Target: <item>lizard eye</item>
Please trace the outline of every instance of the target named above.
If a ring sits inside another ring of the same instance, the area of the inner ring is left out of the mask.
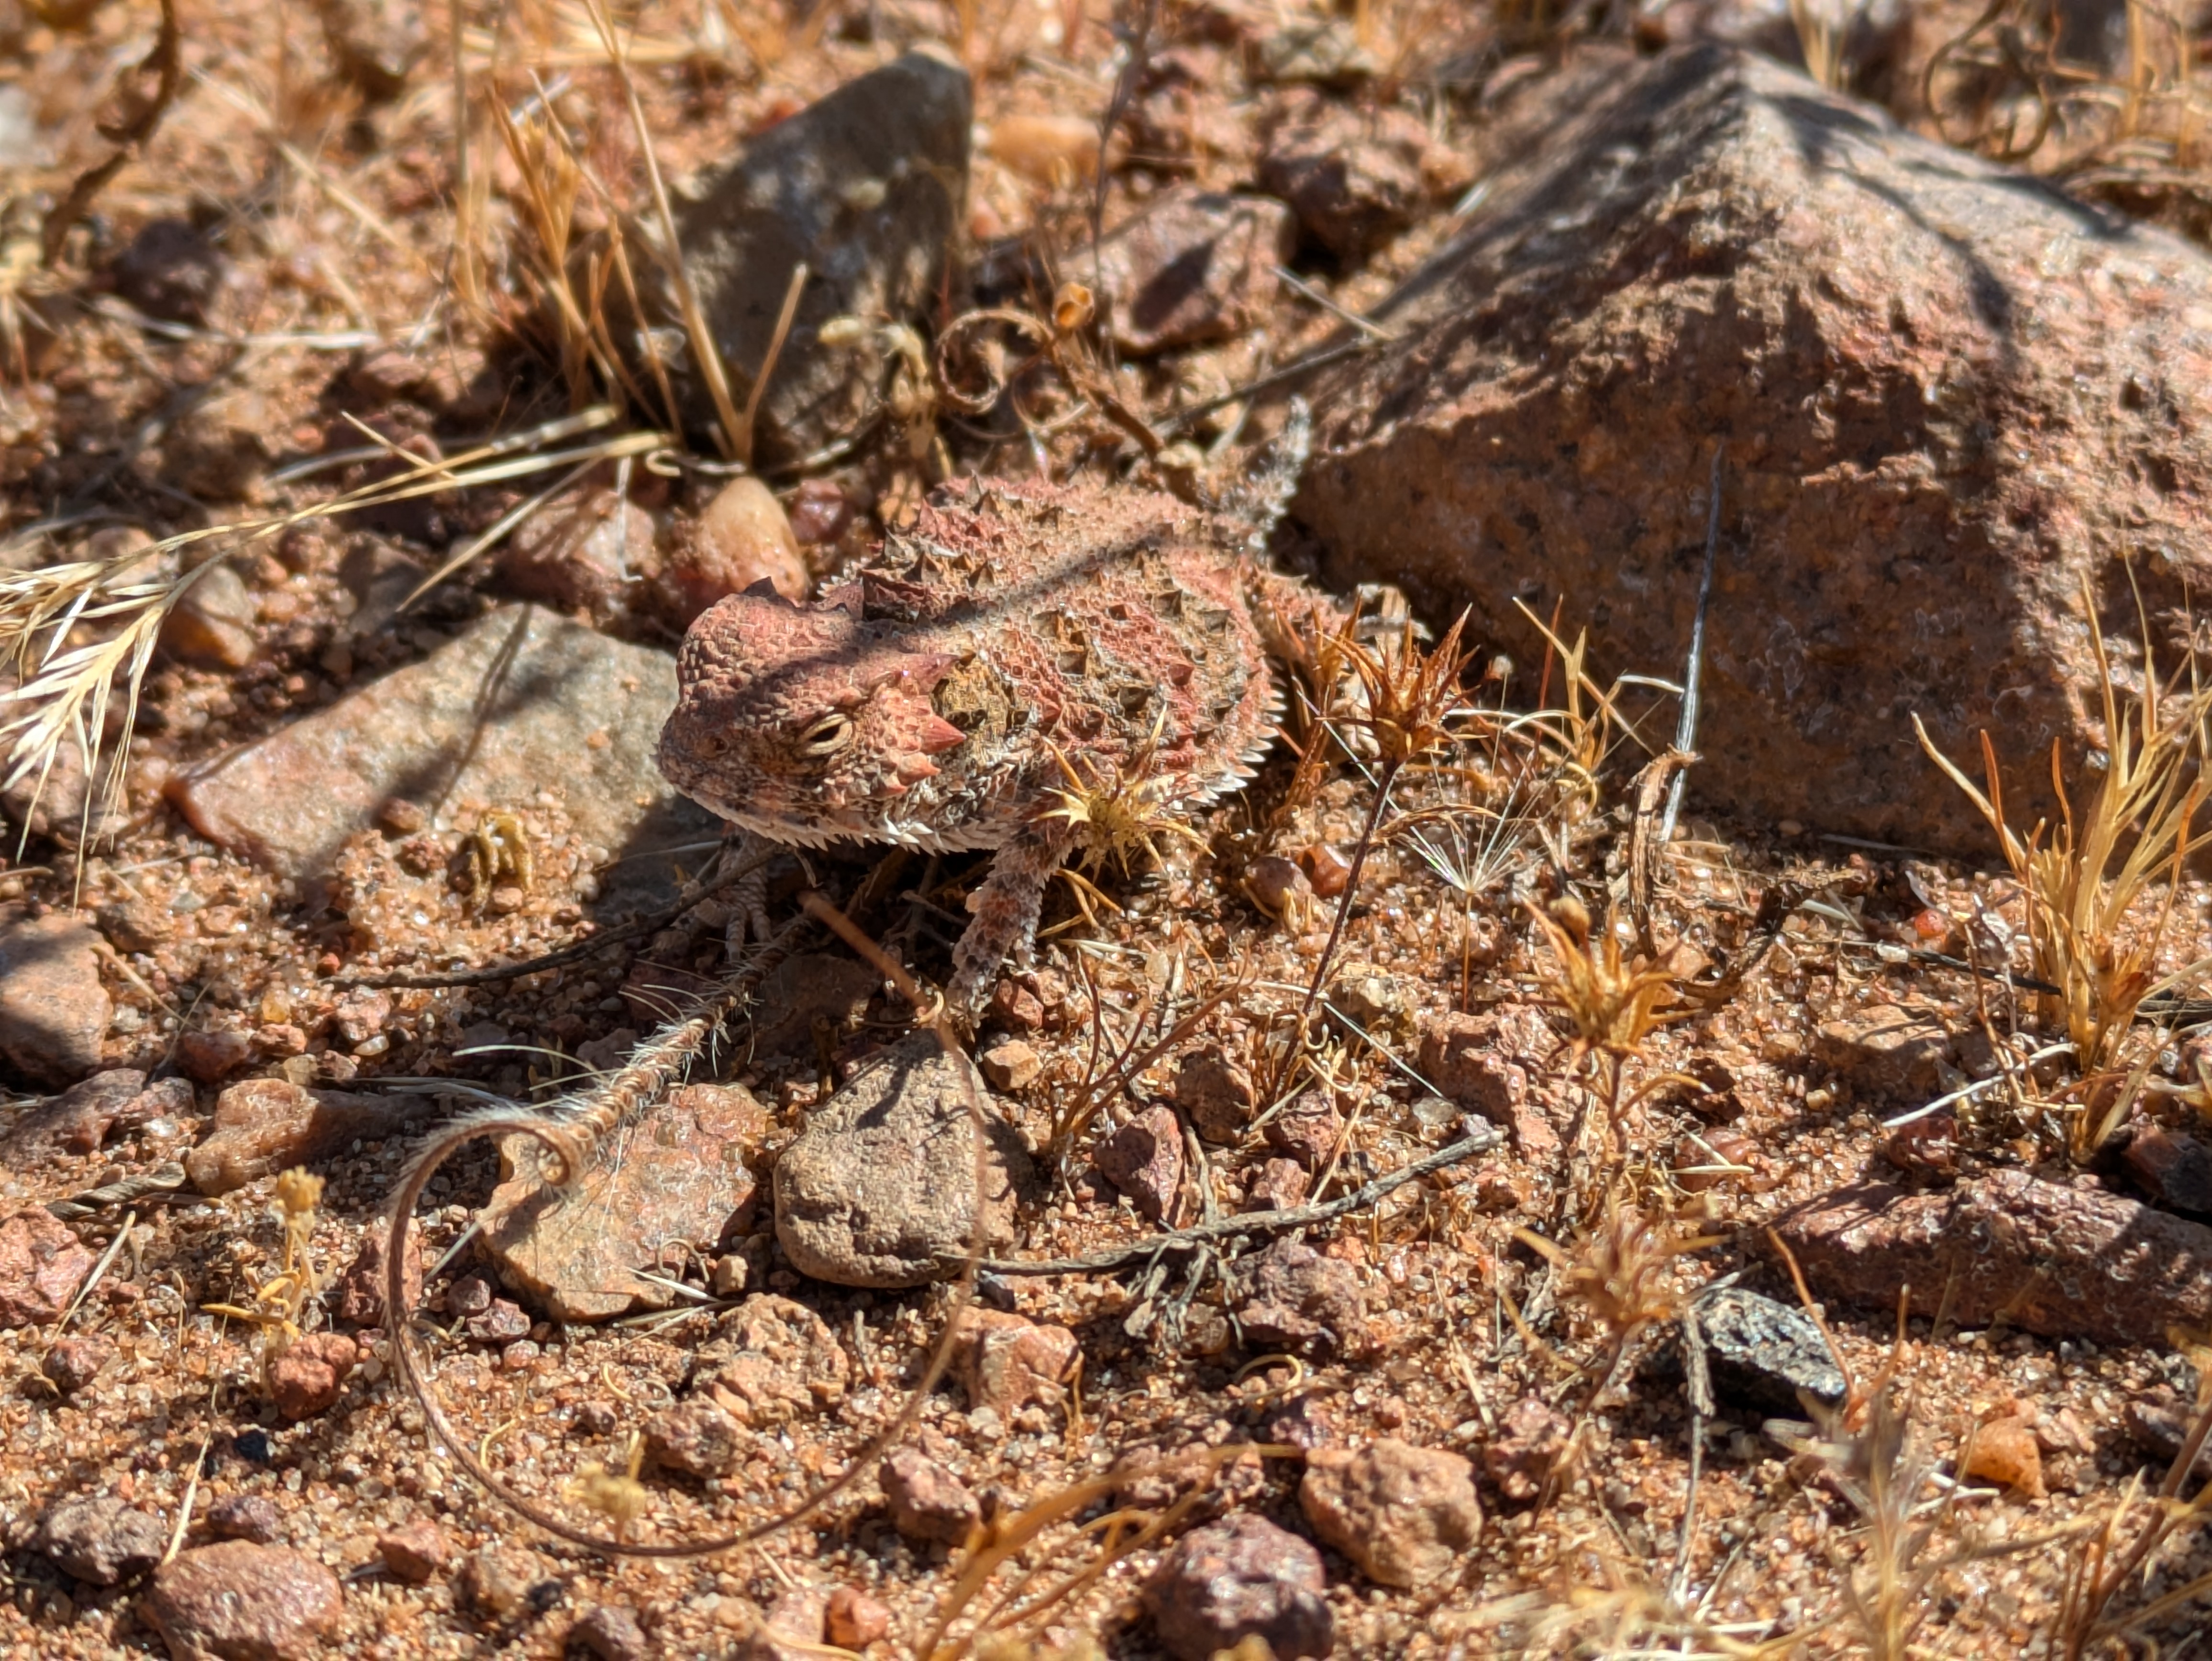
[[[852,741],[855,730],[852,719],[843,714],[831,713],[817,718],[801,731],[797,740],[797,753],[805,757],[815,759],[825,758],[838,752]]]

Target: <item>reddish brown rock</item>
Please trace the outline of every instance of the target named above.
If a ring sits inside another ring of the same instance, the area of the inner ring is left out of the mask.
[[[1115,1188],[1129,1197],[1141,1214],[1153,1221],[1162,1221],[1171,1209],[1181,1184],[1184,1162],[1182,1129],[1173,1109],[1157,1104],[1127,1122],[1099,1142],[1095,1159],[1099,1170]]]
[[[58,912],[34,918],[22,906],[0,907],[0,1059],[36,1083],[54,1087],[71,1085],[99,1068],[101,1042],[112,1016],[112,1001],[100,981],[98,952],[102,943],[97,931],[82,919]]]
[[[325,1332],[306,1335],[288,1346],[270,1366],[269,1380],[270,1396],[285,1419],[295,1421],[319,1415],[335,1403],[360,1354],[352,1338],[336,1333]]]
[[[205,1086],[219,1083],[248,1064],[252,1057],[253,1043],[249,1034],[235,1030],[195,1030],[180,1035],[177,1046],[177,1063],[190,1079]]]
[[[677,798],[652,763],[660,722],[676,698],[673,662],[667,654],[615,641],[539,608],[517,605],[492,611],[440,649],[260,739],[175,777],[168,792],[194,828],[216,843],[297,879],[322,875],[348,838],[376,825],[380,811],[390,798],[518,804],[552,793],[574,835],[603,849],[672,844],[694,836],[704,820]]]
[[[1945,1079],[1942,1069],[1954,1061],[1951,1043],[1939,1023],[1890,1005],[1870,1005],[1820,1025],[1814,1044],[1814,1059],[1837,1077],[1849,1081],[1855,1090],[1873,1097],[1899,1100],[1922,1099],[1940,1093]]]
[[[185,1551],[155,1572],[150,1593],[141,1606],[143,1616],[165,1640],[175,1661],[203,1661],[204,1658],[248,1658],[252,1661],[305,1661],[319,1653],[343,1613],[343,1593],[336,1575],[321,1563],[291,1548],[236,1540]]]
[[[1266,1161],[1248,1193],[1248,1208],[1254,1210],[1291,1210],[1304,1203],[1310,1191],[1312,1177],[1296,1160],[1277,1157]]]
[[[831,1645],[850,1651],[859,1651],[889,1634],[890,1611],[884,1603],[852,1587],[841,1585],[831,1591],[827,1603],[824,1621],[824,1635]]]
[[[710,1252],[750,1221],[759,1183],[744,1159],[757,1148],[767,1123],[764,1110],[741,1086],[694,1085],[679,1087],[654,1116],[649,1132],[629,1139],[620,1160],[603,1161],[566,1186],[546,1183],[550,1158],[539,1142],[518,1135],[501,1143],[501,1181],[483,1213],[483,1245],[505,1283],[538,1301],[557,1319],[598,1322],[638,1309],[665,1309],[677,1295],[635,1273],[662,1262],[672,1243],[683,1242]]]
[[[1566,1450],[1572,1427],[1565,1416],[1540,1396],[1532,1395],[1523,1397],[1505,1413],[1499,1434],[1486,1444],[1482,1452],[1486,1469],[1507,1500],[1522,1504],[1535,1500]]]
[[[273,1500],[260,1494],[234,1494],[222,1497],[210,1506],[204,1520],[207,1530],[219,1539],[243,1539],[265,1543],[274,1541],[281,1530],[282,1518]]]
[[[1145,1586],[1142,1598],[1164,1648],[1179,1661],[1205,1661],[1254,1637],[1263,1640],[1269,1653],[1279,1658],[1328,1657],[1334,1650],[1334,1621],[1325,1598],[1325,1573],[1320,1554],[1310,1543],[1258,1516],[1242,1513],[1192,1530],[1167,1553]]]
[[[40,1208],[24,1208],[0,1221],[0,1329],[42,1324],[58,1318],[89,1275],[96,1260],[66,1226]]]
[[[117,1068],[97,1073],[15,1117],[0,1135],[0,1163],[21,1172],[59,1153],[85,1154],[97,1150],[119,1117],[145,1091],[145,1074],[138,1070]]]
[[[981,1518],[980,1506],[974,1494],[949,1469],[913,1448],[896,1448],[883,1461],[878,1475],[895,1528],[908,1538],[960,1545]]]
[[[1296,241],[1291,214],[1279,203],[1264,197],[1225,195],[1178,188],[1154,199],[1101,241],[1098,249],[1113,336],[1122,352],[1135,356],[1227,338],[1256,325],[1279,288],[1274,269],[1289,262]]]
[[[2114,639],[2135,640],[2138,582],[2166,662],[2212,571],[2212,261],[2203,250],[2073,199],[2027,175],[1899,131],[1886,116],[1737,50],[1696,46],[1645,59],[1594,48],[1501,96],[1486,147],[1500,160],[1479,216],[1377,313],[1402,336],[1314,389],[1321,432],[1292,512],[1320,538],[1333,581],[1387,576],[1435,619],[1474,606],[1469,633],[1534,664],[1542,642],[1521,610],[1571,619],[1606,662],[1680,663],[1697,602],[1710,462],[1724,442],[1721,546],[1704,656],[1705,700],[1692,796],[1747,812],[1921,846],[1990,847],[1988,826],[1917,751],[1911,716],[1978,775],[1979,730],[1996,733],[2017,820],[2048,811],[2051,741],[2076,756],[2106,741],[2081,691],[2095,672],[2075,595],[2086,576]]]
[[[753,1295],[720,1318],[712,1338],[696,1353],[696,1368],[708,1381],[708,1394],[741,1424],[763,1427],[836,1406],[842,1400],[850,1376],[850,1362],[836,1335],[819,1315],[789,1299],[765,1293]]]
[[[197,1191],[212,1198],[285,1169],[320,1160],[359,1138],[381,1138],[404,1128],[428,1111],[428,1104],[410,1098],[305,1089],[281,1079],[258,1079],[232,1086],[220,1096],[205,1139],[185,1157],[186,1173]]]
[[[1268,1146],[1293,1160],[1307,1171],[1318,1173],[1334,1155],[1341,1130],[1341,1119],[1327,1097],[1321,1092],[1310,1091],[1291,1099],[1266,1123],[1264,1135]]]
[[[1859,1183],[1794,1208],[1775,1224],[1817,1293],[1895,1315],[1900,1290],[1909,1286],[1911,1312],[1932,1317],[1941,1308],[1957,1327],[1979,1327],[1996,1318],[2042,1335],[2117,1343],[2162,1343],[2175,1325],[2201,1329],[2212,1323],[2212,1229],[2096,1189],[2058,1184],[2009,1169],[1961,1183],[1948,1191],[1917,1194],[1882,1183]]]
[[[185,662],[210,669],[237,669],[252,660],[257,646],[254,627],[258,617],[254,596],[229,563],[202,566],[163,623],[160,637],[163,649]]]
[[[1323,1448],[1310,1453],[1300,1488],[1301,1509],[1321,1538],[1351,1559],[1370,1579],[1386,1585],[1413,1587],[1432,1583],[1450,1573],[1479,1536],[1482,1517],[1468,1459],[1447,1451],[1418,1447],[1386,1437],[1356,1452]]]
[[[2156,1127],[2138,1129],[2127,1147],[2124,1159],[2130,1171],[2152,1201],[2171,1210],[2212,1214],[2212,1147],[2195,1136]]]
[[[92,1383],[117,1354],[113,1341],[102,1334],[90,1333],[64,1337],[55,1342],[40,1363],[40,1373],[63,1393],[75,1393]]]
[[[989,1407],[1006,1415],[1027,1405],[1054,1406],[1063,1398],[1064,1384],[1081,1352],[1076,1335],[1066,1327],[1034,1323],[1013,1313],[972,1307],[963,1311],[951,1365],[972,1408]]]
[[[1542,1164],[1555,1156],[1562,1145],[1559,1132],[1545,1114],[1531,1086],[1529,1071],[1500,1047],[1507,1041],[1498,1018],[1453,1013],[1423,1026],[1418,1056],[1420,1073],[1445,1097],[1512,1134],[1517,1151],[1527,1159]]]
[[[405,1585],[422,1585],[443,1573],[453,1558],[453,1544],[441,1529],[429,1518],[418,1517],[395,1529],[384,1531],[377,1536],[377,1549],[388,1574]]]
[[[360,1327],[380,1327],[386,1324],[386,1247],[387,1234],[380,1221],[365,1232],[356,1254],[340,1275],[336,1289],[337,1317],[345,1322]],[[410,1311],[421,1302],[423,1287],[423,1269],[419,1232],[409,1229],[403,1275],[403,1287]]]
[[[1250,1119],[1256,1099],[1253,1081],[1246,1068],[1227,1057],[1219,1047],[1208,1044],[1183,1056],[1175,1083],[1176,1101],[1189,1116],[1199,1135],[1210,1142],[1226,1144],[1238,1140]]]
[[[978,1057],[979,1065],[994,1090],[1012,1094],[1026,1088],[1039,1076],[1042,1061],[1033,1046],[1021,1039],[1008,1039],[984,1050]]]
[[[1307,94],[1295,94],[1271,123],[1258,169],[1261,186],[1289,204],[1304,234],[1341,259],[1358,263],[1414,221],[1432,190],[1447,189],[1460,175],[1446,153],[1432,156],[1426,126],[1410,112],[1390,106],[1362,112]],[[1425,161],[1437,171],[1433,182],[1423,172]]]
[[[1298,1240],[1284,1238],[1256,1258],[1249,1295],[1237,1312],[1249,1346],[1291,1350],[1319,1360],[1363,1354],[1368,1344],[1365,1304],[1357,1270],[1349,1263],[1325,1256]]]
[[[706,505],[696,520],[679,526],[672,538],[664,580],[669,622],[679,630],[720,599],[764,581],[787,599],[805,600],[811,581],[783,505],[761,479],[746,474],[730,480]]]
[[[32,1538],[32,1547],[73,1577],[98,1585],[112,1585],[155,1565],[167,1546],[167,1530],[158,1518],[136,1509],[118,1495],[104,1494],[76,1497],[58,1502],[41,1516]]]
[[[567,1644],[569,1650],[581,1649],[599,1661],[648,1661],[654,1652],[634,1610],[620,1606],[602,1604],[570,1627]]]
[[[738,1420],[711,1399],[694,1398],[654,1413],[646,1422],[643,1432],[647,1455],[653,1464],[703,1479],[730,1475],[742,1462],[750,1439]]]
[[[465,1558],[455,1577],[455,1589],[464,1604],[501,1621],[516,1619],[530,1608],[541,1585],[557,1590],[557,1582],[551,1582],[551,1565],[539,1553],[519,1547],[488,1545]]]

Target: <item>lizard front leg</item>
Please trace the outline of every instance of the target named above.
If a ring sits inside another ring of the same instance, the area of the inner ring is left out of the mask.
[[[998,849],[986,879],[971,893],[966,904],[972,918],[953,951],[954,969],[946,999],[955,1014],[972,1021],[1001,967],[1011,956],[1026,959],[1032,949],[1045,889],[1076,844],[1080,832],[1064,819],[1032,819]]]
[[[733,871],[744,871],[733,884],[702,905],[698,915],[710,925],[719,922],[724,928],[726,960],[734,964],[748,944],[765,944],[771,932],[765,908],[768,859],[775,852],[775,845],[750,830],[737,829],[725,840],[717,855],[713,881]]]

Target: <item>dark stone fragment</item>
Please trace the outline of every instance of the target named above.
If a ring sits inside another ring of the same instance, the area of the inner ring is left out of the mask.
[[[1801,1311],[1739,1287],[1726,1287],[1701,1297],[1696,1304],[1697,1323],[1705,1339],[1710,1377],[1717,1402],[1797,1416],[1804,1412],[1800,1391],[1831,1406],[1843,1400],[1847,1386],[1814,1323]]]
[[[2203,1214],[2212,1212],[2212,1148],[2192,1135],[2151,1127],[2137,1131],[2124,1156],[2130,1174],[2155,1203],[2169,1210]]]

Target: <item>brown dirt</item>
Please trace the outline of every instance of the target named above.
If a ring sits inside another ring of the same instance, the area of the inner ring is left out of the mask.
[[[1011,1516],[1120,1462],[1297,1432],[1353,1445],[1382,1435],[1467,1455],[1487,1521],[1454,1578],[1416,1591],[1365,1581],[1327,1555],[1341,1655],[1565,1652],[1674,1576],[1688,1488],[1689,1418],[1671,1322],[1638,1335],[1604,1398],[1589,1400],[1614,1359],[1589,1308],[1541,1290],[1553,1278],[1516,1231],[1557,1237],[1575,1186],[1565,1141],[1589,1098],[1558,1013],[1538,1013],[1556,964],[1528,909],[1567,891],[1601,910],[1626,849],[1633,745],[1604,758],[1596,806],[1555,790],[1498,838],[1501,867],[1473,898],[1438,880],[1402,825],[1369,856],[1334,958],[1368,1035],[1315,1056],[1348,1127],[1325,1196],[1381,1174],[1457,1135],[1457,1114],[1410,1080],[1424,1024],[1496,1010],[1533,1117],[1499,1150],[1309,1237],[1358,1275],[1366,1329],[1330,1360],[1263,1359],[1234,1347],[1218,1280],[1200,1289],[1176,1335],[1133,1316],[1138,1275],[1018,1278],[1022,1315],[1073,1329],[1083,1348],[1079,1389],[1056,1405],[974,1411],[957,1387],[934,1392],[919,1439],[988,1514]],[[10,553],[16,566],[283,509],[360,481],[352,470],[288,476],[295,463],[365,442],[348,417],[450,453],[569,408],[556,340],[537,308],[522,183],[488,124],[472,296],[454,254],[456,150],[441,13],[396,95],[369,102],[307,12],[193,9],[183,58],[191,72],[145,156],[121,170],[52,275],[9,255],[21,358],[0,370],[0,486],[18,529],[62,507],[66,523]],[[761,1611],[795,1586],[856,1586],[890,1609],[872,1655],[913,1654],[957,1576],[957,1551],[895,1532],[872,1471],[804,1526],[703,1563],[614,1561],[548,1541],[459,1474],[395,1384],[387,1335],[365,1329],[366,1357],[331,1408],[294,1424],[270,1397],[259,1351],[213,1304],[250,1304],[283,1256],[266,1177],[217,1198],[97,1202],[70,1226],[94,1255],[121,1242],[70,1326],[0,1330],[0,1652],[78,1658],[158,1652],[143,1579],[104,1588],[64,1574],[29,1540],[56,1500],[103,1494],[216,1539],[213,1518],[252,1499],[274,1508],[270,1536],[337,1571],[344,1589],[332,1646],[346,1654],[554,1654],[601,1604],[638,1610],[655,1652],[738,1653]],[[250,660],[219,668],[164,656],[147,679],[118,835],[82,855],[34,836],[0,874],[0,902],[91,916],[103,930],[100,977],[115,1006],[101,1063],[173,1074],[208,1032],[238,1032],[234,1082],[253,1075],[366,1091],[425,1078],[467,1106],[458,1088],[541,1097],[587,1047],[650,1019],[623,993],[637,942],[517,981],[400,990],[365,1018],[342,977],[502,963],[568,945],[651,907],[634,885],[597,904],[562,822],[509,802],[523,835],[563,851],[508,910],[472,901],[463,824],[396,823],[347,855],[356,916],[195,836],[165,803],[179,771],[422,657],[505,594],[477,561],[397,626],[356,639],[341,565],[374,539],[434,564],[544,482],[465,490],[402,508],[371,525],[310,525],[238,561],[254,605]],[[1692,1112],[1687,1091],[1655,1090],[1613,1152],[1623,1196],[1663,1227],[1712,1240],[1662,1279],[1747,1270],[1752,1285],[1794,1301],[1763,1225],[1863,1175],[1894,1178],[1881,1118],[1925,1098],[1890,1097],[1849,1072],[1820,1033],[1858,1010],[1893,1006],[1950,1037],[1944,1068],[1966,1062],[1985,1012],[2001,1028],[2014,1012],[1998,993],[1905,955],[1933,942],[1950,952],[1984,906],[2017,928],[2016,885],[1955,861],[1688,819],[1659,913],[1671,963],[1692,976],[1742,951],[1761,897],[1784,879],[1828,886],[1718,1010],[1661,1028],[1628,1062],[1631,1085],[1678,1071],[1721,1086],[1723,1127]],[[1106,881],[1119,910],[1089,922],[1060,894],[1041,972],[1007,1002],[1042,1062],[1033,1082],[1000,1100],[1041,1147],[1081,1095],[1100,1046],[1142,1045],[1217,988],[1240,989],[1115,1099],[1127,1117],[1175,1096],[1177,1062],[1201,1043],[1258,1056],[1297,1010],[1328,940],[1334,899],[1247,880],[1271,853],[1338,874],[1371,805],[1358,770],[1340,763],[1316,784],[1280,754],[1245,795],[1206,820],[1207,844],[1145,882]],[[1933,1551],[1955,1565],[1912,1593],[1923,1640],[1956,1655],[2013,1655],[2052,1632],[2075,1548],[2050,1536],[2104,1517],[2148,1465],[2130,1406],[2179,1395],[2197,1380],[2162,1333],[2112,1345],[1846,1308],[1832,1294],[1827,1323],[1856,1380],[1892,1367],[1908,1389],[1917,1445],[1956,1458],[1973,1427],[2033,1409],[2042,1429],[2045,1494],[1986,1482],[1941,1518]],[[1097,114],[1114,95],[1115,40],[1103,7],[828,1],[810,21],[781,8],[644,6],[635,20],[635,85],[661,167],[672,176],[924,38],[963,44],[987,128],[1012,115]],[[499,1171],[490,1148],[457,1159],[418,1218],[436,1386],[456,1423],[521,1492],[562,1504],[583,1466],[616,1468],[715,1330],[712,1307],[567,1327],[526,1309],[520,1343],[470,1338],[445,1299]],[[1724,1409],[1707,1445],[1686,1561],[1697,1620],[1742,1642],[1791,1637],[1808,1654],[1868,1652],[1846,1609],[1869,1547],[1837,1479]],[[801,1279],[755,1238],[755,1282],[818,1313],[851,1364],[842,1398],[787,1423],[746,1427],[733,1473],[704,1482],[662,1471],[635,1538],[677,1540],[790,1504],[889,1421],[944,1326],[946,1291],[852,1292]],[[1249,186],[1267,122],[1279,113],[1229,64],[1273,8],[1168,6],[1152,47],[1175,71],[1139,93],[1110,158],[1107,222],[1164,182]],[[818,575],[908,503],[939,465],[1102,475],[1126,435],[1040,373],[1029,388],[1033,441],[1006,409],[884,436],[829,470],[860,508],[842,539],[811,548]],[[107,153],[94,125],[153,14],[120,4],[0,10],[21,53],[0,88],[21,94],[44,152],[17,170],[5,226],[34,223],[70,179]],[[1443,7],[1363,7],[1378,77],[1319,95],[1412,117],[1447,152],[1480,154],[1486,96],[1553,44]],[[534,63],[580,154],[625,205],[647,199],[619,86],[578,9],[527,9],[507,24],[499,90],[520,107]],[[970,299],[1042,307],[1025,248],[1079,278],[1087,268],[1088,190],[1042,185],[981,145],[971,191]],[[1252,328],[1114,373],[1130,407],[1162,423],[1330,337],[1322,307],[1279,289]],[[207,1131],[217,1086],[88,1152],[56,1148],[0,1174],[0,1202],[42,1207],[179,1159]],[[413,1132],[362,1135],[317,1165],[325,1177],[307,1261],[332,1278],[378,1228]],[[1018,1220],[1023,1256],[1066,1256],[1147,1232],[1085,1156],[1048,1169]],[[2118,1167],[2078,1171],[2058,1114],[2030,1100],[1962,1121],[1944,1159],[2132,1191]],[[860,918],[940,979],[973,864],[914,867]],[[1148,1543],[1025,1629],[1049,1651],[1097,1638],[1109,1653],[1158,1654],[1138,1609]],[[1362,265],[1298,256],[1304,282],[1357,312],[1447,233],[1450,192],[1465,185],[1434,168],[1416,216]],[[1532,1504],[1500,1488],[1485,1454],[1526,1396],[1576,1422],[1578,1457]],[[820,1098],[821,1060],[721,1053],[772,1122],[755,1162],[765,1167]],[[1407,784],[1400,809],[1434,807],[1480,849],[1470,794],[1504,755],[1493,738]],[[537,1554],[514,1568],[388,1574],[376,1538],[430,1518],[458,1566],[487,1548]],[[1306,1533],[1294,1457],[1194,1479]],[[1256,1135],[1207,1151],[1215,1200],[1231,1209],[1279,1149]],[[2175,967],[2212,951],[2212,890],[2182,894],[2161,960]],[[1232,453],[1279,412],[1217,411],[1182,434]],[[1060,1525],[1022,1560],[1043,1587],[1095,1548]],[[651,943],[675,972],[712,972],[720,948],[705,930]],[[1556,662],[1481,690],[1522,709],[1559,700]],[[2212,1545],[2187,1542],[2158,1564],[2144,1602],[2212,1567]],[[903,1005],[879,992],[844,1056],[903,1030]],[[533,1054],[460,1056],[465,1035],[496,1026]],[[1155,1475],[1126,1497],[1156,1518],[1180,1491]],[[165,221],[167,284],[131,277]],[[817,861],[815,878],[850,895],[866,865]],[[706,850],[652,861],[663,894]],[[406,27],[405,3],[330,9]],[[711,1299],[706,1256],[668,1270]],[[1917,115],[1918,72],[1894,76],[1903,114]],[[2172,1612],[2155,1634],[2171,1646],[2202,1615]],[[773,873],[771,904],[786,906],[799,871]]]

